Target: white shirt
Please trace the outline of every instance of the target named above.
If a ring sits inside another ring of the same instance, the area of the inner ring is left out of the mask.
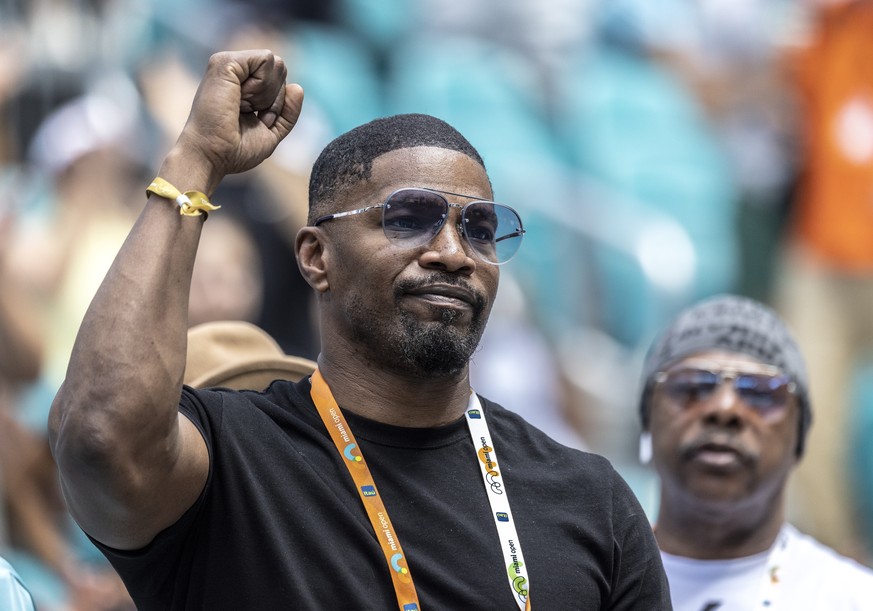
[[[786,523],[776,541],[784,541],[784,550],[773,568],[771,551],[742,558],[727,560],[698,560],[662,553],[663,564],[669,581],[674,611],[748,611],[761,609],[803,611],[873,611],[873,571],[839,554]],[[772,569],[775,576],[775,583],[763,577]],[[764,606],[763,600],[772,599],[772,605]]]
[[[0,608],[4,611],[34,611],[34,605],[30,594],[21,583],[16,572],[8,563],[5,559],[0,558]]]

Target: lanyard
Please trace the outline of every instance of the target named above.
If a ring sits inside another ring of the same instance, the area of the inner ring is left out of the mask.
[[[399,540],[394,530],[369,469],[360,451],[356,440],[329,388],[317,368],[311,376],[311,396],[322,419],[353,480],[386,559],[399,605],[400,611],[420,611],[417,594]]]
[[[369,469],[354,436],[323,377],[317,368],[311,376],[311,395],[317,410],[354,482],[386,559],[401,611],[420,611],[417,595],[398,536],[394,530]],[[496,453],[491,442],[486,420],[476,395],[472,391],[466,413],[467,422],[483,477],[503,550],[509,584],[521,611],[530,611],[527,570],[524,563],[520,544],[512,518],[505,487],[497,467]]]
[[[521,611],[530,611],[529,582],[528,576],[508,499],[508,494],[498,467],[496,451],[492,442],[484,412],[475,393],[471,392],[468,408],[465,413],[469,431],[474,443],[483,480],[492,510],[492,514],[500,539],[510,587]]]

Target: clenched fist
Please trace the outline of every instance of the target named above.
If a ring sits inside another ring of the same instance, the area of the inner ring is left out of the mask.
[[[188,119],[170,155],[180,157],[191,170],[199,185],[190,185],[185,188],[199,188],[210,194],[225,175],[249,170],[270,156],[280,142],[290,133],[300,113],[303,100],[303,90],[298,84],[286,84],[287,69],[283,60],[269,50],[218,52],[210,57],[206,72],[198,88]]]

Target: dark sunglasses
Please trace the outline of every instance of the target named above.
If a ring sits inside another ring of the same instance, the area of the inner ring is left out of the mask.
[[[510,207],[490,201],[473,201],[464,205],[449,202],[443,195],[449,195],[466,198],[470,196],[424,188],[402,188],[389,195],[385,202],[354,210],[324,215],[315,220],[314,226],[333,219],[355,215],[374,209],[382,208],[382,225],[385,236],[391,243],[408,248],[417,247],[427,243],[437,235],[446,223],[450,208],[458,208],[462,212],[458,229],[478,257],[488,263],[498,265],[508,262],[519,249],[525,231],[518,213]]]
[[[667,396],[678,405],[687,408],[711,398],[724,383],[730,382],[743,403],[767,419],[777,419],[783,415],[795,390],[795,384],[789,376],[774,368],[773,372],[750,373],[733,370],[722,370],[714,371],[697,368],[682,368],[666,372],[657,372],[654,377],[654,382],[662,387]]]

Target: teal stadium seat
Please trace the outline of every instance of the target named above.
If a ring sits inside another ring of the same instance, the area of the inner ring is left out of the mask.
[[[551,158],[558,153],[543,117],[542,99],[534,68],[525,57],[508,49],[471,37],[428,34],[410,36],[395,45],[389,63],[386,78],[386,103],[389,113],[422,112],[442,118],[458,128],[477,148],[486,160],[496,182],[504,172],[517,172],[528,159]]]
[[[343,28],[353,33],[376,53],[380,55],[390,54],[395,43],[406,35],[410,27],[414,27],[415,4],[404,0],[335,0],[337,17]]]
[[[459,36],[428,35],[409,38],[395,46],[386,79],[386,103],[389,113],[424,112],[444,119],[459,129],[479,151],[485,160],[494,189],[495,198],[516,208],[524,220],[527,231],[525,242],[517,256],[509,265],[528,295],[538,323],[558,335],[570,318],[578,318],[586,300],[580,294],[584,285],[584,263],[567,255],[577,250],[573,243],[578,237],[565,230],[550,211],[563,210],[563,200],[571,196],[572,178],[545,117],[544,98],[536,70],[528,59],[514,51],[482,40]]]
[[[312,22],[297,21],[288,33],[291,47],[298,56],[292,59],[295,71],[293,78],[304,87],[307,98],[324,110],[336,136],[384,114],[379,76],[374,55],[369,47],[353,35],[335,26]]]
[[[628,346],[639,345],[677,309],[696,299],[732,288],[736,281],[738,257],[735,227],[737,197],[727,160],[690,92],[669,73],[647,58],[604,48],[579,56],[556,81],[561,87],[557,112],[558,130],[568,158],[583,176],[628,201],[637,202],[641,214],[661,215],[678,223],[693,244],[694,276],[682,295],[670,297],[671,305],[652,317],[653,307],[663,302],[664,295],[645,278],[638,264],[612,249],[598,249],[593,256],[602,293],[604,324],[609,333]],[[612,219],[607,209],[601,217],[604,223],[622,222],[620,215]]]

